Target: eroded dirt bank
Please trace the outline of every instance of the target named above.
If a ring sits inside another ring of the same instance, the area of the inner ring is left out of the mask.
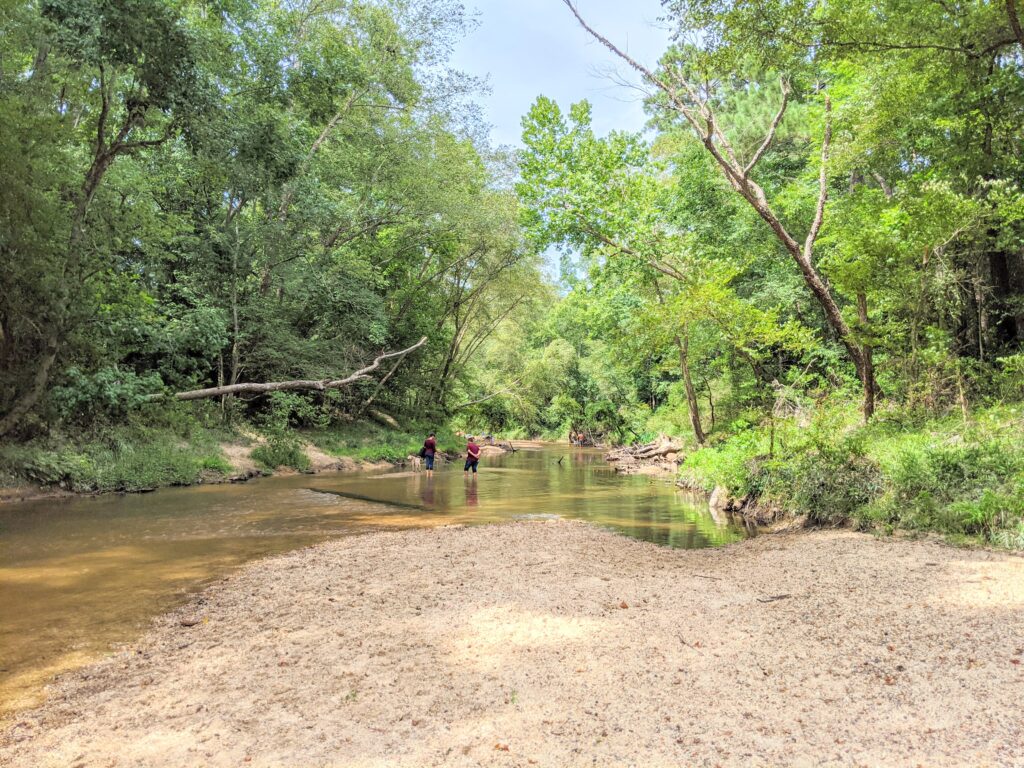
[[[720,550],[673,551],[623,538],[581,523],[556,521],[374,534],[339,540],[253,564],[160,622],[139,644],[62,682],[45,708],[22,716],[0,746],[0,764],[16,766],[475,766],[1024,765],[1024,558],[926,543],[883,541],[845,531],[765,536]]]

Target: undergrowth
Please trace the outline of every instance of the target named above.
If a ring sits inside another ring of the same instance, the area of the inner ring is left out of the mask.
[[[28,443],[0,447],[0,482],[7,484],[30,482],[45,486],[57,486],[76,492],[112,491],[135,491],[171,485],[184,485],[196,482],[205,471],[225,474],[232,470],[217,445],[224,436],[223,429],[205,427],[196,419],[158,420],[155,427],[132,424],[105,427],[73,440],[61,434],[52,434]]]
[[[971,418],[915,419],[899,412],[880,413],[870,425],[862,426],[854,408],[830,406],[817,409],[806,424],[784,419],[758,425],[736,424],[731,435],[689,456],[680,471],[684,480],[707,491],[721,485],[736,497],[747,497],[821,524],[853,523],[863,528],[935,531],[959,537],[978,538],[1003,547],[1024,548],[1024,419],[1020,408],[995,407],[975,412]]]
[[[464,442],[449,429],[419,428],[413,427],[407,430],[397,430],[366,422],[313,431],[307,434],[311,442],[323,451],[335,456],[344,456],[365,461],[399,461],[418,453],[429,433],[435,430],[439,451],[456,452],[462,449]]]

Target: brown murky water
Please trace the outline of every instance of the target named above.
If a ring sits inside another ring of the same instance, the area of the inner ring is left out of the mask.
[[[81,665],[142,632],[152,617],[176,605],[187,595],[249,560],[331,538],[374,530],[457,523],[475,524],[535,515],[555,515],[592,521],[628,535],[673,547],[694,548],[723,544],[744,537],[744,529],[709,517],[704,504],[698,504],[664,480],[614,475],[598,452],[549,445],[483,461],[480,476],[465,478],[460,466],[442,466],[431,479],[423,473],[403,472],[302,475],[264,479],[241,485],[216,485],[164,490],[150,494],[39,501],[0,507],[0,719],[41,699],[44,684],[57,673]]]

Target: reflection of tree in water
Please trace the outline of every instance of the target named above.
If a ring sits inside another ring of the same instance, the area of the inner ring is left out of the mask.
[[[682,495],[675,494],[668,500],[661,494],[649,495],[642,492],[635,495],[622,494],[621,478],[611,505],[602,504],[595,507],[584,504],[583,509],[569,510],[568,515],[595,522],[627,536],[669,547],[689,549],[720,545],[745,538],[746,532],[729,520],[716,521],[699,502]]]

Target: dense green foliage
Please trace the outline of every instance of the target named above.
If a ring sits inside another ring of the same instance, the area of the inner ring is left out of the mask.
[[[442,420],[470,392],[467,363],[501,320],[526,311],[543,292],[535,255],[519,232],[517,199],[508,184],[511,158],[487,147],[470,96],[477,84],[446,66],[448,47],[467,24],[462,5],[444,0],[276,4],[258,1],[214,5],[145,0],[47,0],[6,3],[0,9],[4,46],[0,67],[0,159],[5,180],[0,199],[0,436],[20,441],[44,439],[53,433],[88,434],[144,412],[157,419],[153,394],[244,382],[341,378],[383,351],[404,348],[426,335],[428,346],[381,368],[387,387],[371,381],[314,396],[299,395],[282,422],[281,407],[267,398],[222,400],[225,417],[246,417],[264,427],[286,454],[281,429],[360,415],[370,407]]]
[[[720,485],[736,498],[756,498],[761,505],[807,516],[811,521],[825,524],[854,520],[867,527],[939,530],[957,534],[985,537],[1009,547],[1024,548],[1024,423],[1020,408],[996,408],[979,411],[966,428],[959,416],[907,421],[891,414],[866,426],[852,425],[852,415],[835,408],[823,408],[808,425],[785,421],[765,426],[745,425],[723,442],[690,455],[681,471],[688,483],[709,490]]]
[[[1020,412],[1004,406],[1024,396],[1024,133],[1024,41],[1015,32],[1011,4],[716,2],[669,0],[666,21],[678,25],[678,41],[648,73],[650,131],[595,136],[585,101],[565,111],[542,96],[525,119],[519,190],[529,236],[540,245],[560,248],[568,295],[545,320],[525,327],[526,349],[494,348],[490,362],[509,380],[519,370],[526,385],[479,408],[493,425],[515,423],[542,434],[581,429],[614,441],[647,439],[660,432],[689,437],[694,448],[683,470],[688,481],[828,523],[853,518],[874,525],[941,529],[1020,545],[1021,524]],[[557,377],[568,386],[542,386]]]

